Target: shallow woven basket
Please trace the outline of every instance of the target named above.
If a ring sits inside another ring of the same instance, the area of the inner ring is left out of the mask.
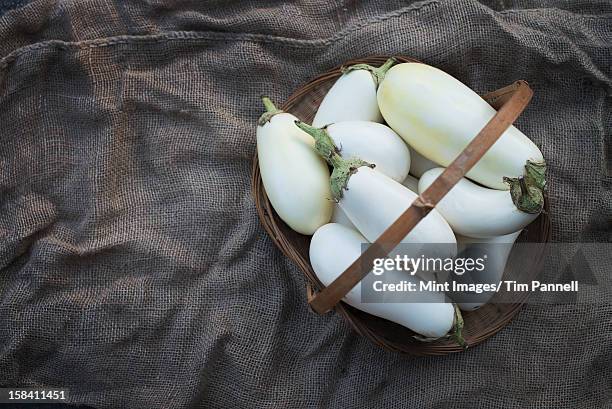
[[[442,355],[465,350],[453,340],[445,339],[430,342],[422,342],[414,339],[414,332],[396,323],[368,314],[340,301],[335,307],[335,311],[342,315],[358,333],[366,337],[376,344],[388,350],[415,355]],[[295,232],[280,219],[272,207],[266,195],[259,171],[257,154],[254,155],[252,177],[252,191],[259,217],[265,229],[282,252],[294,262],[305,275],[308,281],[307,291],[309,300],[313,294],[313,288],[320,291],[323,287],[312,269],[309,259],[309,251],[310,237]],[[499,331],[518,313],[525,299],[517,299],[515,303],[495,304],[496,295],[491,302],[475,311],[463,312],[464,324],[463,334],[468,347],[479,344]],[[288,99],[282,107],[284,111],[291,113],[303,121],[311,123],[319,105],[327,91],[341,74],[341,65],[319,76],[296,90]],[[545,212],[523,230],[517,242],[544,243],[549,241],[551,230],[550,220],[545,205]],[[375,66],[381,65],[389,57],[379,56],[347,61],[343,66],[365,63]],[[531,260],[529,276],[536,277],[542,269],[543,258],[538,256],[536,260]],[[520,260],[516,260],[515,252],[511,252],[507,265],[520,265]],[[395,57],[401,62],[419,62],[416,60],[405,57]]]

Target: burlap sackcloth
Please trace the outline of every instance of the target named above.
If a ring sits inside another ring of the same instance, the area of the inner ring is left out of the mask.
[[[280,103],[300,84],[347,59],[375,54],[409,55],[449,72],[479,92],[490,91],[524,78],[536,93],[517,125],[540,146],[549,164],[549,194],[555,241],[610,242],[611,196],[612,4],[608,1],[443,1],[331,2],[308,0],[284,3],[272,1],[138,2],[40,0],[7,13],[0,22],[0,386],[70,387],[72,402],[102,408],[253,408],[301,407],[368,408],[612,408],[612,303],[600,296],[576,305],[526,306],[508,327],[481,346],[448,357],[414,358],[386,352],[353,333],[337,314],[316,315],[306,306],[304,276],[278,251],[260,225],[250,193],[250,167],[255,148],[255,122],[263,108],[258,97],[265,93]]]

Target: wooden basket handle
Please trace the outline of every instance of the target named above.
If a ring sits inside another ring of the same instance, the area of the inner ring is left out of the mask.
[[[458,183],[520,115],[531,99],[533,92],[526,81],[519,80],[513,84],[488,94],[483,97],[490,105],[499,110],[459,155],[429,187],[417,197],[411,205],[373,244],[339,276],[328,286],[317,293],[312,292],[312,288],[308,288],[308,301],[312,309],[319,314],[328,312],[356,285],[371,271],[375,259],[386,257],[417,224],[426,216],[454,185]]]

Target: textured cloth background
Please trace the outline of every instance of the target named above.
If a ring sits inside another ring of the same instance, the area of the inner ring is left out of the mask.
[[[303,275],[277,250],[258,222],[249,186],[251,159],[255,149],[255,120],[262,111],[259,96],[266,93],[280,104],[295,88],[317,74],[350,58],[375,54],[406,54],[446,70],[479,92],[493,90],[520,78],[528,80],[536,95],[517,125],[541,147],[550,167],[550,199],[555,241],[607,241],[611,239],[612,4],[608,1],[507,1],[443,0],[370,2],[182,1],[177,2],[81,0],[66,1],[40,0],[5,14],[0,24],[0,386],[68,387],[72,392],[72,402],[102,408],[270,408],[282,407],[497,408],[612,408],[612,302],[607,298],[577,305],[525,307],[507,328],[481,346],[448,357],[416,358],[387,353],[354,334],[338,315],[315,316],[306,305]]]

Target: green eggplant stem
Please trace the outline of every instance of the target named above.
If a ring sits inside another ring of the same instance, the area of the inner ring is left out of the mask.
[[[518,209],[526,213],[535,214],[542,212],[544,205],[544,190],[546,186],[545,174],[547,165],[543,162],[535,162],[528,160],[525,165],[525,170],[523,175],[515,178],[504,177],[503,181],[510,186],[510,194],[513,202]]]
[[[277,112],[278,110],[269,97],[263,96],[262,99],[263,104],[266,109],[266,112],[272,113],[273,112]]]
[[[545,177],[546,169],[546,164],[544,161],[540,162],[535,162],[527,159],[525,166],[525,177],[528,183],[539,188],[540,190],[544,190],[546,186],[546,181]]]
[[[330,162],[334,154],[340,153],[325,127],[321,128],[317,128],[298,120],[294,122],[299,128],[310,135],[315,140],[315,151],[333,166],[334,164]]]
[[[377,69],[378,73],[384,78],[384,76],[390,68],[396,64],[397,64],[397,60],[395,57],[391,57],[382,65]]]
[[[383,80],[386,74],[391,67],[397,63],[397,59],[394,57],[390,57],[384,64],[379,67],[374,67],[370,65],[366,64],[356,64],[342,69],[343,74],[353,71],[358,70],[366,70],[370,72],[372,76],[377,88]]]
[[[366,166],[373,168],[375,166],[357,158],[352,158],[346,159],[341,156],[337,147],[327,131],[326,127],[318,128],[312,126],[298,120],[294,123],[302,130],[312,136],[315,142],[315,151],[333,167],[333,170],[330,179],[330,186],[333,199],[337,202],[343,197],[343,192],[347,187],[348,181],[353,174],[357,172],[359,167]]]
[[[468,345],[465,340],[463,336],[464,321],[462,315],[458,306],[454,304],[455,316],[453,332],[451,336],[464,350],[468,348]]]
[[[262,101],[266,110],[260,117],[258,121],[258,126],[262,126],[269,122],[274,115],[281,113],[283,113],[283,111],[277,108],[273,103],[269,97],[263,95]]]

